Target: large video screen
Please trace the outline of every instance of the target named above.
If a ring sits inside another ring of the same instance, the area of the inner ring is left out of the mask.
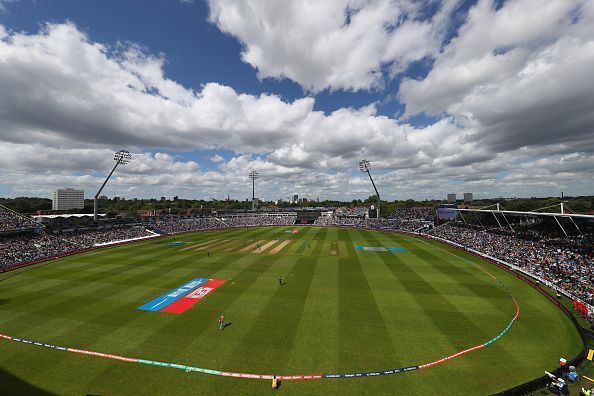
[[[458,211],[453,208],[437,208],[437,215],[438,219],[443,220],[455,220],[457,217]]]

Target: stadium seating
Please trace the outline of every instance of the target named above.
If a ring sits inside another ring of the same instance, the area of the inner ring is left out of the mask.
[[[590,236],[584,236],[577,240],[573,238],[549,238],[539,235],[535,232],[528,234],[518,234],[500,229],[488,229],[480,227],[448,223],[434,229],[431,234],[473,249],[516,266],[537,277],[549,282],[588,303],[594,306],[594,291],[592,287],[594,280],[594,247]]]
[[[19,234],[7,235],[0,237],[0,270],[21,264],[40,260],[51,257],[62,255],[79,250],[79,246],[58,238],[53,237],[47,234],[36,235],[35,233],[21,233]]]
[[[39,226],[36,222],[24,216],[10,210],[0,205],[0,232],[8,232],[34,229]]]

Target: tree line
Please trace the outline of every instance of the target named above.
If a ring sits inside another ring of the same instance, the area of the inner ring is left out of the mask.
[[[191,209],[194,213],[202,211],[207,212],[215,210],[250,210],[252,206],[251,200],[198,200],[186,199],[168,200],[146,199],[125,200],[119,199],[100,199],[98,208],[101,213],[133,215],[142,210],[166,210],[172,213],[186,212]],[[498,198],[477,200],[466,205],[473,208],[478,208],[499,203],[504,210],[529,211],[560,204],[562,202],[566,205],[567,211],[573,211],[579,213],[590,213],[594,211],[594,196],[582,196],[559,198],[554,197],[544,198],[518,198],[508,199]],[[295,203],[283,202],[276,204],[272,202],[261,202],[259,206],[261,210],[280,208],[349,207],[365,206],[369,207],[376,204],[376,196],[371,196],[364,200],[341,201],[335,200],[311,201]],[[0,204],[18,212],[27,214],[42,210],[51,210],[52,202],[49,198],[29,197],[18,197],[16,198],[0,198]],[[428,206],[432,207],[443,202],[442,200],[409,200],[381,201],[381,217],[388,217],[396,208],[408,208],[418,206]],[[84,209],[74,209],[67,211],[71,213],[93,213],[93,199],[85,199]],[[559,211],[559,207],[547,209],[547,211]]]

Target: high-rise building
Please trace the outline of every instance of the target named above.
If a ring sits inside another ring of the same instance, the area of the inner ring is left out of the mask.
[[[450,203],[455,203],[456,201],[456,194],[454,193],[449,193],[451,194],[447,194],[447,202]]]
[[[299,199],[297,194],[294,194],[293,197],[293,201],[291,202],[295,203],[299,203],[298,202]]]
[[[464,193],[464,201],[467,202],[472,202],[473,200],[473,193]]]
[[[65,189],[61,189],[55,190],[53,194],[52,207],[53,210],[84,209],[84,190],[77,190],[70,188]]]

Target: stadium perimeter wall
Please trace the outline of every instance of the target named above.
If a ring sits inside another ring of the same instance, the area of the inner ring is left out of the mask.
[[[361,229],[371,231],[380,231],[413,236],[423,239],[440,242],[488,262],[511,274],[534,288],[559,309],[571,320],[579,333],[582,340],[582,351],[566,364],[576,366],[584,362],[588,350],[587,345],[587,339],[594,340],[594,332],[586,330],[580,326],[572,312],[541,287],[539,278],[526,273],[520,269],[510,264],[459,244],[445,239],[429,235],[406,231],[401,231],[376,228],[349,227],[339,226],[341,228]],[[139,240],[129,240],[116,243],[110,245],[96,246],[65,254],[25,263],[0,270],[0,274],[18,269],[53,260],[101,249],[112,248],[148,240],[146,238]],[[509,396],[524,395],[545,388],[550,381],[549,377],[545,375],[494,395],[499,396]],[[166,237],[212,231],[219,231],[231,228],[247,228],[276,227],[280,226],[243,226],[239,227],[230,227],[218,229],[209,229],[159,235],[148,239],[152,240]],[[549,372],[556,376],[561,377],[561,366]],[[568,293],[563,293],[566,297],[573,298]]]

